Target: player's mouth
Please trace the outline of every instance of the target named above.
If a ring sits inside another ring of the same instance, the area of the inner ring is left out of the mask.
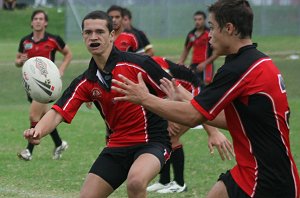
[[[90,46],[92,48],[96,48],[100,46],[100,43],[90,43],[89,47]]]

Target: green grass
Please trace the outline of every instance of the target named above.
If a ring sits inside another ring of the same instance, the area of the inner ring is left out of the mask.
[[[104,146],[104,134],[105,128],[97,110],[88,110],[83,106],[74,119],[71,125],[63,124],[59,126],[60,136],[69,142],[70,147],[64,154],[62,159],[58,161],[52,160],[53,143],[50,137],[46,137],[39,146],[35,148],[32,162],[25,162],[17,159],[16,153],[25,147],[26,143],[22,136],[22,132],[29,126],[28,117],[28,110],[29,104],[26,100],[25,92],[22,87],[20,69],[13,66],[19,40],[22,35],[28,33],[29,29],[23,28],[21,21],[26,22],[32,11],[30,10],[11,13],[0,11],[0,25],[7,28],[0,28],[0,49],[4,49],[0,54],[0,118],[1,122],[0,129],[0,197],[18,198],[29,197],[60,197],[65,198],[78,197],[81,186],[92,163]],[[214,156],[210,155],[207,146],[207,136],[203,130],[191,130],[182,137],[185,153],[185,179],[188,186],[188,192],[174,195],[161,195],[154,193],[149,193],[148,197],[203,197],[210,188],[214,184],[220,173],[225,171],[234,165],[234,161],[222,161],[216,152]],[[300,41],[292,37],[260,37],[253,40],[259,43],[259,48],[269,53],[282,72],[286,82],[291,112],[290,124],[291,128],[290,136],[292,149],[296,163],[300,168],[300,145],[299,138],[300,124],[299,120],[300,116],[299,105],[300,107],[299,70],[300,60],[287,60],[289,53],[299,51]],[[63,78],[65,88],[71,80],[79,74],[87,67],[89,56],[82,42],[68,42],[74,55],[74,59]],[[181,53],[184,38],[174,39],[164,40],[152,39],[156,53],[176,61]],[[11,27],[3,25],[7,22],[3,18],[13,17],[19,25],[17,31]],[[61,26],[57,23],[53,24],[51,18],[61,17],[49,8],[48,12],[53,14],[50,19],[49,30],[53,26],[53,32],[56,28],[61,31]],[[123,184],[111,197],[127,197],[126,189]],[[217,61],[217,65],[221,64],[223,58]],[[61,56],[58,56],[58,64],[61,60]],[[11,34],[5,33],[8,28]],[[64,33],[59,30],[59,35]]]

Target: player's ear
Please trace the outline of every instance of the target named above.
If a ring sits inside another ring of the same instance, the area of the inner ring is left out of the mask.
[[[110,33],[109,38],[110,36],[110,42],[113,42],[114,40],[115,31],[113,29]]]

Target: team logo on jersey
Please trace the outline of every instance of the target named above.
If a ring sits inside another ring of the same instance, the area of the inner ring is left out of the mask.
[[[24,45],[24,49],[27,50],[32,49],[33,48],[33,44],[31,43],[27,43]]]
[[[92,97],[93,99],[97,99],[98,98],[102,96],[100,95],[102,95],[100,90],[97,88],[93,88],[91,91]]]
[[[286,93],[286,88],[283,78],[281,74],[278,74],[279,87],[280,87],[282,93]]]
[[[196,37],[194,35],[190,36],[190,40],[189,38],[190,42],[194,42],[196,39],[197,38]]]
[[[46,63],[41,60],[43,59],[37,58],[35,59],[36,63],[36,68],[40,71],[41,75],[45,76],[46,78],[48,73],[47,69],[47,65]]]

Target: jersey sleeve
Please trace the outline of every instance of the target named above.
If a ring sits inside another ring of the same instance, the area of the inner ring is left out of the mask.
[[[165,61],[167,62],[169,66],[169,70],[174,78],[181,80],[183,80],[191,83],[193,86],[198,87],[201,85],[200,79],[198,78],[194,72],[185,66],[183,65],[179,65],[171,61],[166,59]]]
[[[60,99],[52,106],[52,109],[56,110],[63,117],[65,122],[70,123],[76,114],[78,110],[82,103],[86,102],[91,101],[89,95],[88,86],[87,88],[88,83],[87,79],[83,78],[76,78],[64,92]]]
[[[25,39],[24,38],[20,40],[22,41],[19,42],[18,52],[20,53],[24,53],[24,44],[23,43]]]
[[[63,50],[66,44],[62,38],[60,36],[56,35],[55,38],[57,42],[58,46],[59,51],[60,50]]]
[[[159,66],[153,59],[149,57],[144,63],[142,67],[147,72],[145,73],[144,73],[143,77],[150,92],[151,93],[158,96],[159,97],[165,97],[165,93],[161,90],[159,86],[160,84],[160,79],[162,79],[164,77],[170,80],[173,78]]]
[[[212,83],[208,85],[201,91],[199,95],[198,95],[192,99],[191,104],[203,115],[209,120],[213,120],[219,113],[241,93],[244,82],[241,80],[237,74],[228,70],[223,70],[221,67],[216,74]]]
[[[137,37],[133,34],[130,35],[132,35],[131,40],[131,48],[133,52],[136,52],[139,48],[138,41]]]

